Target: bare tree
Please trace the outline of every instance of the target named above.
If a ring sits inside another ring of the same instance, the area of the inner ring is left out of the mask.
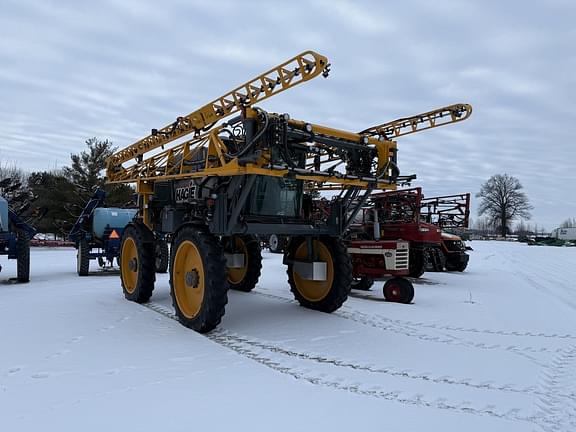
[[[30,206],[31,201],[33,201],[34,197],[27,184],[29,174],[24,171],[15,164],[0,163],[0,195],[7,200],[11,208],[19,215],[27,210]]]
[[[568,218],[560,224],[560,228],[567,228],[576,227],[576,218]]]
[[[521,191],[522,186],[518,179],[507,174],[498,174],[492,176],[488,181],[481,186],[480,192],[476,194],[476,197],[481,198],[479,209],[479,215],[486,215],[491,223],[500,231],[501,235],[505,237],[510,231],[509,223],[518,218],[530,219],[531,216],[530,211],[534,208],[530,204],[525,193]]]
[[[0,162],[0,180],[4,180],[8,178],[12,179],[13,183],[19,182],[17,183],[23,184],[27,181],[28,174],[26,173],[14,163],[8,163],[4,162],[4,163]]]

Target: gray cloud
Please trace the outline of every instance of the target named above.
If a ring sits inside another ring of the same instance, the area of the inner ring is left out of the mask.
[[[305,49],[314,49],[328,56],[334,67],[329,80],[318,79],[263,103],[269,111],[289,112],[293,117],[353,130],[457,102],[471,102],[475,108],[472,118],[463,123],[399,139],[402,173],[416,173],[427,195],[476,191],[491,174],[506,172],[519,177],[535,207],[533,221],[551,228],[566,218],[576,216],[576,206],[571,198],[576,187],[574,135],[574,110],[576,53],[574,48],[576,9],[570,1],[529,2],[461,1],[352,2],[343,0],[279,3],[252,1],[113,1],[97,2],[4,0],[0,19],[0,160],[16,162],[28,170],[48,169],[68,163],[70,153],[82,150],[84,139],[94,136],[110,138],[121,147],[189,112],[249,78]]]

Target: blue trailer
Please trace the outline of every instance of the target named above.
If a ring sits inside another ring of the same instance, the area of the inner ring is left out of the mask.
[[[30,240],[36,233],[35,228],[25,222],[10,208],[6,199],[0,196],[0,255],[7,255],[9,259],[17,259],[17,282],[28,282],[30,274]],[[0,272],[2,268],[0,265]]]
[[[92,197],[88,202],[68,235],[69,239],[74,242],[77,251],[77,271],[79,276],[87,276],[89,272],[90,260],[96,260],[101,268],[109,268],[113,267],[115,259],[117,264],[120,253],[121,240],[125,227],[133,220],[137,213],[137,209],[131,209],[104,207],[105,191],[101,189],[97,189]],[[157,239],[156,246],[156,271],[166,273],[168,266],[168,247],[165,239]]]

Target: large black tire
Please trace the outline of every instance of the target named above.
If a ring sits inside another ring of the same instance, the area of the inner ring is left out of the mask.
[[[415,248],[410,250],[409,260],[409,276],[415,278],[420,278],[426,270],[428,263],[427,254],[424,249],[417,249]]]
[[[311,309],[329,313],[339,309],[346,300],[351,289],[352,279],[352,263],[344,245],[340,240],[326,236],[322,236],[318,240],[314,240],[314,248],[319,260],[327,263],[327,279],[323,281],[312,281],[301,278],[295,271],[293,260],[305,260],[307,256],[307,248],[306,239],[302,237],[292,238],[287,248],[288,249],[286,257],[288,264],[287,272],[289,285],[296,300],[303,306]]]
[[[81,239],[78,244],[77,255],[77,272],[79,276],[88,276],[89,272],[90,258],[89,254],[90,252],[90,248],[88,243],[86,239]]]
[[[246,235],[244,236],[237,236],[230,239],[226,239],[224,251],[232,253],[233,249],[244,254],[244,260],[245,266],[240,269],[234,269],[228,268],[228,283],[230,288],[236,290],[244,292],[250,292],[256,285],[261,274],[262,262],[262,258],[260,244],[258,238],[252,235]],[[234,240],[235,245],[231,244]]]
[[[439,247],[434,247],[429,249],[427,267],[427,271],[438,272],[444,272],[445,262],[446,259],[443,250]]]
[[[461,260],[459,256],[458,259],[454,259],[454,260],[447,259],[445,265],[447,271],[457,271],[462,272],[466,269],[468,264],[468,260]]]
[[[157,240],[155,246],[155,267],[156,273],[167,273],[169,264],[169,250],[167,242],[163,240]]]
[[[279,235],[273,234],[269,236],[268,241],[269,248],[270,252],[275,253],[283,253],[286,246],[287,241],[285,237]]]
[[[224,258],[223,249],[218,240],[211,234],[193,226],[187,226],[178,231],[174,239],[171,250],[170,269],[170,283],[172,300],[179,322],[185,326],[201,333],[205,333],[216,327],[221,321],[227,302],[227,292],[228,288],[226,262]]]
[[[399,277],[395,277],[386,281],[384,285],[383,290],[384,297],[387,301],[400,303],[407,304],[411,303],[414,297],[414,288],[411,282],[404,278]]]
[[[369,291],[373,285],[374,284],[374,280],[370,278],[366,277],[362,277],[362,278],[353,279],[352,283],[351,284],[351,288],[353,289],[365,291]]]
[[[462,272],[466,270],[468,263],[468,261],[464,261],[466,262],[461,262],[460,265],[457,266],[456,270],[460,272]]]
[[[142,224],[132,223],[125,228],[122,238],[120,252],[120,272],[123,291],[126,299],[139,303],[144,303],[148,301],[152,295],[154,289],[155,277],[155,243],[153,234],[147,227]]]
[[[30,270],[30,238],[29,234],[25,231],[17,231],[17,241],[16,245],[17,251],[17,281],[22,283],[29,282]]]

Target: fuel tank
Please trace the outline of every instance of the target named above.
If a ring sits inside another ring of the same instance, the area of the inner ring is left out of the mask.
[[[92,229],[92,233],[95,237],[100,239],[102,238],[107,227],[112,228],[124,228],[133,219],[137,212],[137,209],[107,208],[96,208],[93,214]]]

